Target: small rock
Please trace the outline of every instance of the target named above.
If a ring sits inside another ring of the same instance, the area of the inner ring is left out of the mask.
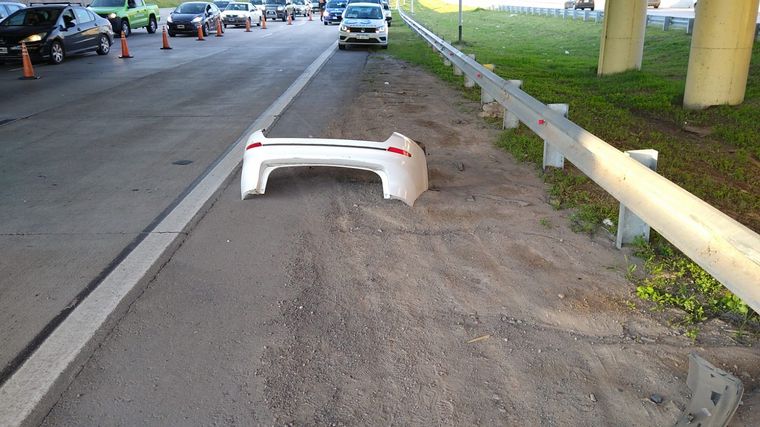
[[[595,394],[591,393],[592,394],[589,394],[588,398],[593,402],[597,402],[597,398],[596,398]]]
[[[384,81],[384,85],[389,85],[390,83],[386,81],[385,83]]]
[[[560,299],[564,299],[565,297],[565,295],[560,293],[559,295],[558,293],[558,298]]]
[[[660,395],[656,393],[653,393],[649,398],[652,402],[658,405],[662,403],[663,401],[663,397]]]
[[[465,167],[463,163],[464,162],[458,161],[456,162],[455,163],[457,168],[460,172],[463,171],[464,171]]]

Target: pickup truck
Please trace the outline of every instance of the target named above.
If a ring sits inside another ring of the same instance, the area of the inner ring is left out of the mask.
[[[158,22],[160,19],[160,15],[158,6],[154,4],[145,4],[143,0],[93,0],[89,7],[93,12],[104,18],[108,19],[111,23],[114,33],[118,35],[122,33],[127,37],[131,34],[131,30],[143,27],[147,29],[148,33],[155,33],[158,27]]]

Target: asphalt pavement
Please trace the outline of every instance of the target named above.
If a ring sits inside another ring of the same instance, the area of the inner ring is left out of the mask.
[[[263,380],[256,376],[254,364],[270,338],[271,328],[261,326],[280,315],[276,301],[290,297],[288,265],[298,251],[297,244],[301,233],[319,232],[324,211],[333,203],[340,180],[325,177],[333,172],[341,176],[356,174],[352,171],[325,172],[316,175],[295,169],[279,171],[270,179],[266,196],[240,201],[238,175],[230,183],[214,206],[202,220],[88,363],[45,421],[44,425],[187,425],[208,425],[232,422],[245,425],[269,423],[272,417],[263,401]],[[367,54],[367,50],[351,50],[334,56],[268,132],[270,137],[308,137],[322,135],[328,122],[338,117],[357,91]]]
[[[203,43],[192,36],[170,38],[173,50],[161,50],[161,33],[150,35],[139,29],[128,40],[132,59],[119,59],[118,40],[109,56],[86,55],[68,58],[59,66],[34,64],[39,80],[21,82],[19,64],[0,65],[0,112],[0,220],[0,343],[1,382],[6,379],[50,329],[106,274],[173,203],[323,51],[336,41],[337,29],[299,18],[291,25],[271,22],[267,31],[254,27],[252,34],[230,27],[222,38],[211,34]]]

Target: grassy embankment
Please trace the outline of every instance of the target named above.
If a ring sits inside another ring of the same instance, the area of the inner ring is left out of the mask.
[[[464,43],[458,48],[467,53],[475,53],[479,62],[496,64],[496,73],[505,78],[523,80],[523,90],[545,103],[569,103],[571,120],[621,150],[654,148],[659,151],[658,172],[755,231],[760,231],[760,44],[755,44],[745,102],[737,107],[722,106],[700,111],[686,111],[681,108],[691,38],[682,31],[665,32],[652,27],[647,29],[642,70],[601,78],[596,77],[601,25],[552,17],[536,17],[475,9],[464,12]],[[638,244],[637,254],[643,258],[646,272],[637,271],[631,265],[628,275],[637,286],[637,295],[662,307],[674,306],[686,311],[680,322],[688,336],[696,337],[698,322],[719,316],[739,326],[738,336],[759,328],[760,317],[655,233],[651,244]],[[550,185],[551,201],[557,209],[574,208],[572,220],[574,230],[592,233],[601,230],[604,218],[617,222],[618,203],[571,165],[542,175]],[[471,99],[479,99],[479,89],[467,90],[434,53],[395,16],[389,52],[404,60],[422,65],[458,87]],[[417,0],[414,18],[450,42],[457,37],[457,6],[434,0]],[[497,143],[519,160],[541,164],[542,142],[522,125],[518,130],[505,131]],[[615,234],[615,223],[608,231]]]

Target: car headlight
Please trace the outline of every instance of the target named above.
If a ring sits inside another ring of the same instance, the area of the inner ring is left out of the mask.
[[[170,14],[167,18],[167,22],[170,23],[174,22],[173,21],[172,17]]]
[[[282,11],[283,9],[283,7],[282,6],[278,6],[277,9],[277,11]]]
[[[32,35],[30,35],[21,41],[25,43],[38,42],[40,41],[48,34],[43,32],[44,33],[40,33]]]
[[[108,15],[108,19],[115,19],[117,17],[116,13],[111,13]]]
[[[344,25],[341,25],[339,29],[341,31],[348,32],[348,28]]]
[[[200,16],[196,16],[191,22],[193,23],[197,23],[201,22],[202,18]]]
[[[376,28],[376,32],[381,33],[385,32],[387,31],[386,26],[381,26]]]

